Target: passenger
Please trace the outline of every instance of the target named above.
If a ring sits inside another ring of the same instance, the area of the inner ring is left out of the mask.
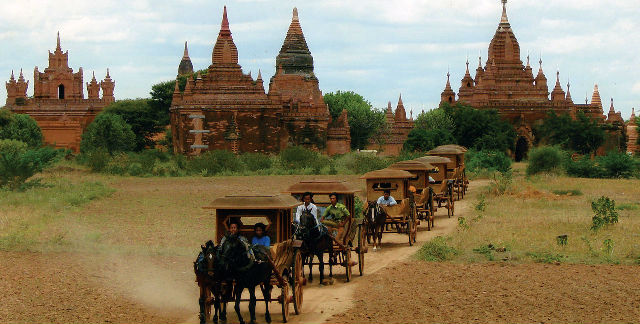
[[[319,224],[318,219],[318,214],[317,207],[311,202],[312,200],[312,194],[309,192],[305,192],[302,196],[302,201],[304,204],[297,207],[297,209],[294,220],[294,223],[300,223],[300,216],[301,218],[303,212],[306,211],[310,212],[314,217],[316,225],[318,225]]]
[[[384,196],[379,197],[377,201],[377,204],[380,205],[392,206],[397,204],[396,200],[391,196],[390,195],[390,190],[384,190],[383,195]]]
[[[250,247],[250,245],[247,239],[243,236],[239,234],[239,228],[240,226],[239,221],[235,220],[231,220],[229,226],[229,230],[227,234],[223,237],[220,243],[220,246],[223,246],[227,239],[227,237],[236,236],[241,241],[245,248],[247,252],[248,257],[252,260],[256,260],[255,259],[253,252]]]
[[[254,235],[252,239],[252,245],[259,245],[267,247],[271,246],[270,245],[270,237],[267,235],[265,235],[266,229],[266,225],[262,223],[256,223],[254,226]]]
[[[344,229],[339,228],[340,224],[350,216],[349,212],[344,204],[338,203],[336,193],[331,193],[329,196],[331,204],[325,209],[321,218],[321,222],[328,227],[332,228],[332,235],[339,240],[341,240]]]

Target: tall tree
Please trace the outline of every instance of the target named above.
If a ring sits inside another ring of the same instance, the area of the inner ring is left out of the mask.
[[[605,130],[581,111],[577,113],[575,121],[568,114],[558,115],[553,112],[549,113],[540,126],[535,129],[537,136],[541,142],[553,145],[559,145],[568,150],[574,151],[583,154],[589,154],[596,151],[604,142],[605,138]]]
[[[151,147],[156,143],[150,138],[154,135],[163,131],[162,124],[156,119],[156,115],[150,105],[151,100],[147,99],[126,99],[124,100],[119,100],[111,104],[103,110],[102,114],[112,114],[119,115],[128,124],[135,135],[135,150],[140,151],[148,147]]]
[[[24,114],[16,114],[12,113],[6,108],[0,108],[0,139],[12,139],[21,141],[25,143],[30,147],[38,147],[42,145],[43,141],[43,136],[40,128],[35,120],[31,116]]]
[[[352,91],[336,91],[338,92],[324,94],[324,101],[328,104],[330,112],[333,118],[337,118],[341,113],[343,109],[347,109],[348,121],[350,126],[351,144],[352,149],[364,149],[368,143],[370,137],[377,133],[382,128],[386,125],[384,110],[374,109],[369,101],[360,95]]]
[[[99,150],[103,150],[112,155],[116,153],[131,151],[136,147],[136,140],[135,135],[128,124],[124,120],[121,116],[109,113],[101,113],[95,119],[87,128],[87,130],[82,134],[81,147],[81,151],[85,153]]]

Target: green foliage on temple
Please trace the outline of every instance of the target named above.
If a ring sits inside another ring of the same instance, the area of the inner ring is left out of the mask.
[[[334,93],[332,92],[324,95],[324,100],[329,107],[332,118],[337,118],[341,113],[343,109],[347,109],[348,121],[350,127],[351,145],[351,149],[364,149],[368,143],[369,139],[379,133],[378,131],[386,125],[384,111],[373,108],[370,102],[360,95],[352,91],[338,91]]]
[[[155,144],[151,137],[155,134],[163,131],[162,122],[157,119],[157,115],[152,108],[152,100],[146,99],[128,99],[124,100],[119,100],[106,107],[101,114],[114,114],[120,116],[128,124],[135,135],[135,151],[140,151],[146,148],[153,147]]]
[[[25,143],[30,147],[39,147],[42,145],[43,137],[41,130],[34,119],[28,115],[22,114],[14,114],[5,108],[0,108],[0,139],[12,139],[21,141]]]
[[[136,146],[136,136],[131,128],[120,115],[109,113],[100,113],[88,127],[82,136],[80,151],[86,153],[94,151],[104,151],[111,155],[122,152],[132,151]]]
[[[568,114],[560,115],[551,112],[541,125],[535,129],[536,133],[536,138],[540,138],[540,142],[551,145],[559,145],[567,150],[577,152],[581,154],[589,154],[594,152],[605,142],[605,131],[596,121],[591,119],[582,112],[578,112],[574,121]]]

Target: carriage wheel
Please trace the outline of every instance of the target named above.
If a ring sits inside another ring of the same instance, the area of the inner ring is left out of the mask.
[[[350,265],[351,261],[351,250],[348,248],[343,252],[345,256],[344,258],[346,275],[346,281],[349,282],[350,282],[352,275],[352,266]]]
[[[288,279],[290,278],[285,277],[285,283],[281,288],[281,299],[282,313],[283,323],[287,323],[289,316],[289,305],[290,301],[289,294],[289,288]]]
[[[357,248],[358,258],[358,267],[360,276],[364,275],[364,259],[365,255],[364,254],[365,249],[364,242],[365,242],[363,237],[362,230],[361,226],[359,226],[358,244]]]
[[[303,286],[304,282],[303,265],[301,254],[299,250],[294,251],[294,269],[293,274],[294,278],[291,281],[293,300],[294,311],[297,316],[301,313],[303,300]]]

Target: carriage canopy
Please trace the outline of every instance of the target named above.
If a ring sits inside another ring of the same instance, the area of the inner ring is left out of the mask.
[[[388,169],[383,169],[369,172],[363,175],[360,179],[366,179],[367,197],[367,201],[375,201],[381,196],[385,190],[389,190],[391,195],[397,200],[399,201],[408,197],[408,181],[415,176],[406,170]]]
[[[343,203],[352,216],[355,216],[355,193],[361,190],[349,187],[344,181],[328,180],[314,180],[312,181],[302,181],[291,186],[284,192],[290,194],[299,200],[304,192],[311,192],[314,196],[314,203],[319,209],[319,215],[321,215],[325,208],[329,206],[330,202],[329,198],[329,194],[336,193],[338,197],[338,202]]]

